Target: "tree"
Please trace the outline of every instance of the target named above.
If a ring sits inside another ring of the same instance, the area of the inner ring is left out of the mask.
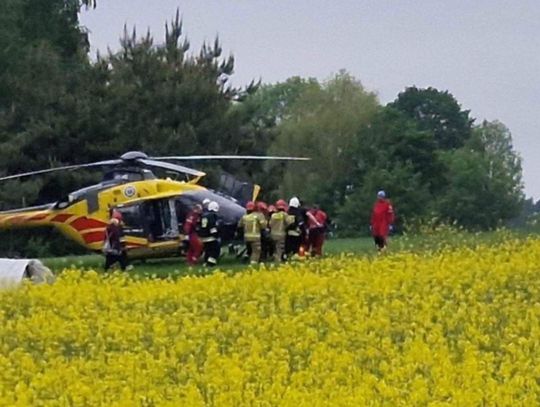
[[[473,119],[469,117],[469,110],[462,110],[456,99],[447,91],[440,91],[434,88],[420,89],[413,86],[405,89],[390,106],[404,113],[417,122],[421,130],[429,131],[432,133],[438,149],[443,150],[448,150],[462,147],[471,135]]]
[[[474,128],[473,136],[470,141],[465,147],[450,154],[446,158],[449,171],[447,175],[449,187],[446,194],[441,198],[440,207],[441,215],[466,227],[487,229],[496,227],[501,225],[519,214],[523,203],[523,191],[521,162],[520,158],[513,148],[511,133],[502,123],[484,121],[481,125]]]
[[[338,211],[338,218],[342,231],[352,234],[366,229],[377,190],[384,189],[396,205],[398,222],[403,223],[425,215],[432,209],[431,196],[429,189],[434,162],[435,145],[429,132],[419,130],[416,122],[394,108],[387,106],[380,109],[368,123],[360,129],[356,141],[351,168],[352,173],[351,182],[348,186],[345,203]]]
[[[76,51],[64,33],[85,34],[71,13],[83,5],[80,1],[54,0],[48,3],[38,0],[33,9],[26,0],[10,0],[15,6],[11,18],[44,19],[43,24],[51,23],[50,32],[38,25],[19,32],[15,23],[11,27],[22,48],[9,53],[13,59],[0,74],[0,89],[9,89],[0,98],[0,174],[14,173],[45,168],[57,165],[82,163],[114,157],[128,150],[142,150],[159,155],[230,153],[237,153],[240,121],[232,105],[254,91],[255,83],[241,89],[230,86],[229,80],[234,68],[234,57],[222,57],[222,50],[218,38],[211,44],[204,44],[198,54],[188,54],[189,43],[183,36],[179,12],[167,27],[165,42],[155,45],[150,33],[139,39],[135,31],[124,34],[120,51],[100,58],[92,65],[84,55],[84,47]],[[14,194],[5,197],[3,204],[15,207],[57,200],[65,193],[82,186],[95,176],[81,171],[80,175],[60,174],[20,183],[21,187],[10,189]],[[55,14],[47,19],[47,13]]]
[[[333,78],[320,86],[310,85],[292,105],[288,114],[278,126],[279,133],[271,149],[275,153],[289,155],[300,155],[310,157],[310,162],[294,163],[288,164],[280,191],[283,196],[297,195],[310,202],[318,202],[331,212],[343,202],[347,187],[351,182],[351,166],[357,133],[362,126],[369,122],[377,110],[378,104],[376,96],[364,89],[361,83],[345,72],[341,72]]]
[[[237,153],[242,152],[253,154],[265,155],[275,142],[279,132],[278,127],[280,123],[289,118],[291,108],[306,90],[319,87],[318,82],[314,79],[305,79],[298,77],[292,77],[281,83],[261,85],[254,93],[249,95],[240,103],[235,103],[231,112],[239,123],[239,130],[237,146]],[[238,161],[227,163],[227,169],[236,175],[247,178],[256,182],[263,184],[262,197],[267,200],[274,200],[278,198],[277,191],[282,180],[284,171],[286,167],[283,162],[273,161]]]

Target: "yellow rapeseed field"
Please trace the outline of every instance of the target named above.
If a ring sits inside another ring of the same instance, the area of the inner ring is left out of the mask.
[[[498,246],[444,250],[429,254],[404,253],[371,259],[345,256],[233,274],[217,273],[207,277],[190,277],[177,280],[136,279],[120,274],[105,277],[98,273],[66,270],[53,286],[26,286],[0,293],[0,405],[5,406],[374,406],[528,406],[540,405],[540,240],[510,240]]]

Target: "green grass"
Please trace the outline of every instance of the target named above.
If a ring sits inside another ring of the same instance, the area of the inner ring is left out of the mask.
[[[187,275],[205,275],[213,272],[217,269],[234,273],[248,268],[249,266],[233,256],[224,253],[217,268],[207,268],[202,266],[190,267],[186,264],[184,258],[151,259],[144,261],[133,261],[131,273],[144,276],[173,277],[177,277]],[[103,256],[92,254],[92,255],[49,258],[42,259],[47,266],[57,273],[66,268],[73,267],[84,269],[93,269],[97,271],[102,271],[104,262]],[[325,245],[325,253],[328,255],[334,255],[344,252],[367,255],[369,253],[374,253],[374,247],[371,238],[342,239],[338,239],[328,240]]]
[[[438,232],[411,236],[398,236],[390,238],[389,249],[390,253],[404,250],[420,252],[436,251],[443,247],[454,247],[466,245],[473,246],[480,244],[494,244],[510,236],[518,238],[524,238],[529,235],[521,232],[500,231],[494,232],[473,233],[451,230],[443,230]],[[144,262],[140,261],[133,262],[133,269],[129,271],[132,275],[147,277],[151,276],[162,277],[171,277],[175,278],[188,275],[206,275],[219,270],[234,274],[250,267],[233,256],[226,254],[220,260],[219,267],[207,268],[202,266],[188,267],[184,258],[152,259]],[[361,238],[333,239],[327,240],[324,249],[325,255],[336,255],[342,253],[349,253],[361,256],[372,256],[377,253],[371,237],[363,237]],[[47,266],[57,273],[66,268],[73,267],[83,269],[93,269],[97,271],[103,271],[104,258],[99,255],[87,255],[56,258],[50,258],[42,259]]]

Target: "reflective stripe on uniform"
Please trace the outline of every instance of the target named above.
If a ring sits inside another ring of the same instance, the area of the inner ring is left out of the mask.
[[[253,240],[260,239],[261,231],[262,230],[261,223],[264,223],[260,217],[261,216],[254,212],[249,214],[244,215],[241,223],[244,229],[244,236],[246,240]]]
[[[271,236],[274,238],[279,238],[285,236],[285,230],[287,225],[288,215],[284,212],[279,212],[272,215],[270,220],[270,224]]]

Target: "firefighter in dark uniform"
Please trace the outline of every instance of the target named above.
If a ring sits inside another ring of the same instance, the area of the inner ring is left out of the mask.
[[[198,234],[204,246],[204,256],[205,264],[209,266],[215,266],[217,263],[220,256],[221,248],[219,234],[221,222],[218,216],[219,206],[217,202],[213,201],[208,204],[207,210],[203,212],[198,229]]]
[[[288,214],[294,217],[294,221],[288,226],[286,238],[285,249],[287,258],[299,253],[305,235],[306,219],[305,210],[301,206],[299,199],[296,197],[290,198],[289,205]]]

